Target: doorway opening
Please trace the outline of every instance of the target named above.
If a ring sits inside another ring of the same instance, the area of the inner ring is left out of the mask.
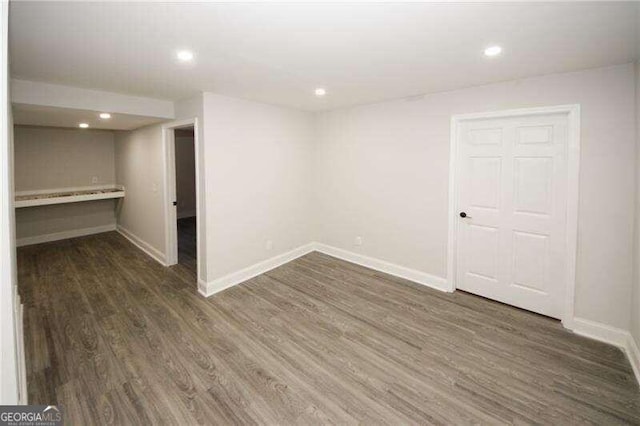
[[[175,154],[174,159],[175,163],[176,213],[176,218],[178,253],[178,263],[197,275],[197,239],[196,230],[197,220],[196,197],[195,156],[195,136],[193,127],[174,129]]]
[[[199,268],[202,252],[201,248],[200,195],[198,152],[198,127],[196,119],[191,119],[169,123],[164,126],[164,136],[166,160],[166,229],[167,261],[168,265],[178,265],[178,270],[194,282],[199,282],[200,273]]]

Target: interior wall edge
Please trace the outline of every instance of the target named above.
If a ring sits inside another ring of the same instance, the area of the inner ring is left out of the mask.
[[[208,282],[198,282],[199,292],[205,297],[209,297],[224,290],[239,284],[307,254],[315,250],[317,243],[311,243],[305,244],[286,252],[274,256],[270,258],[257,263]]]
[[[451,292],[451,288],[446,278],[441,277],[375,258],[325,244],[321,243],[315,243],[315,247],[316,251],[353,263],[398,277],[444,292]]]
[[[126,228],[119,224],[117,224],[115,230],[124,237],[141,250],[159,263],[163,266],[167,267],[168,266],[165,255],[160,251],[144,240]]]
[[[627,337],[626,344],[624,349],[631,365],[635,376],[638,383],[640,384],[640,346],[638,342],[631,333]]]
[[[205,250],[206,274],[200,277],[210,283],[255,264],[273,258],[275,253],[295,248],[313,241],[310,220],[314,212],[310,194],[312,177],[309,172],[312,162],[313,118],[311,114],[293,109],[206,92],[203,95],[203,141],[199,141],[204,150],[204,173],[205,211],[200,210],[206,230]],[[238,173],[239,165],[252,173]],[[276,249],[264,249],[268,243]],[[237,226],[241,223],[250,225]]]
[[[312,242],[300,246],[292,250],[285,252],[208,282],[199,283],[199,291],[203,296],[208,297],[226,289],[232,287],[311,252],[315,251],[394,276],[444,292],[450,292],[447,280],[427,273],[359,254],[318,242]]]
[[[623,329],[614,327],[601,323],[574,316],[572,331],[576,334],[619,347],[626,355],[630,363],[637,381],[640,385],[640,351],[638,343],[630,331]]]
[[[572,331],[577,334],[614,345],[620,347],[624,347],[626,343],[627,339],[630,334],[628,330],[611,326],[595,321],[579,317],[574,317],[573,320]]]
[[[162,124],[154,124],[134,130],[115,132],[115,156],[116,184],[126,187],[126,195],[119,204],[116,214],[116,222],[119,230],[135,244],[163,265],[167,263],[167,256],[165,252],[165,239],[166,227],[165,216],[167,200],[165,198],[165,165]]]

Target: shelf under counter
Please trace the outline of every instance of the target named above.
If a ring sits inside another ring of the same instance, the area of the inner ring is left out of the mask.
[[[53,191],[49,190],[40,192],[34,191],[16,193],[14,207],[18,208],[80,202],[98,200],[123,198],[125,195],[125,191],[123,187],[112,186],[110,187],[105,187],[81,189],[57,190]]]

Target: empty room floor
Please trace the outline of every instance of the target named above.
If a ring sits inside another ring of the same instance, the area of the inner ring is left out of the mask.
[[[197,294],[193,280],[178,268],[164,268],[114,232],[18,249],[20,292],[25,301],[25,333],[30,404],[61,404],[71,424],[197,424],[429,423],[528,423],[567,424],[581,422],[612,424],[640,423],[640,392],[628,362],[620,349],[569,333],[557,321],[460,292],[446,294],[314,252],[207,299]]]

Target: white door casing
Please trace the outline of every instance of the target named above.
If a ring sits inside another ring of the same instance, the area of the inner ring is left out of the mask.
[[[200,146],[199,133],[199,123],[197,118],[190,118],[167,123],[162,126],[162,134],[164,157],[164,181],[165,191],[164,195],[165,209],[165,251],[167,255],[166,262],[167,266],[175,265],[178,261],[177,209],[173,202],[177,199],[176,188],[175,151],[175,137],[174,130],[193,126],[194,134],[195,171],[196,179],[195,185],[196,191],[196,242],[197,246],[196,255],[198,286],[205,280],[201,275],[200,264],[204,261],[200,255],[204,252],[203,248],[205,237],[201,223],[201,203],[204,203],[205,193],[200,181],[201,173],[199,159]]]
[[[452,290],[456,288],[562,320],[569,328],[573,314],[573,303],[577,217],[577,178],[579,155],[577,132],[578,106],[542,108],[457,116],[452,119],[452,157],[450,215],[449,279]],[[465,212],[468,217],[460,218],[460,212]]]

